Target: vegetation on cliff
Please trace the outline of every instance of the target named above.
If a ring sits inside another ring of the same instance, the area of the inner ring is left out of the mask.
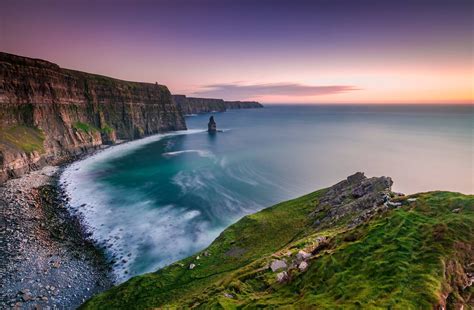
[[[12,177],[18,176],[32,169],[40,167],[48,162],[87,152],[103,144],[113,144],[117,139],[130,140],[161,132],[186,129],[184,117],[175,104],[167,87],[154,83],[129,82],[103,76],[61,68],[57,65],[43,60],[24,57],[0,52],[0,183]]]
[[[301,308],[369,308],[432,309],[436,304],[448,307],[466,305],[472,300],[472,266],[474,231],[474,196],[447,192],[432,192],[406,196],[398,196],[390,191],[391,179],[357,177],[357,179],[344,181],[336,185],[272,207],[245,217],[227,229],[205,250],[156,272],[136,277],[91,299],[83,305],[83,309],[192,308],[234,309],[266,307]],[[345,210],[343,215],[337,210]]]
[[[80,122],[76,122],[71,126],[77,130],[83,131],[83,132],[87,133],[98,132],[99,130],[94,126],[87,123]]]
[[[18,125],[7,128],[0,129],[0,150],[2,149],[6,150],[11,149],[28,154],[35,152],[44,153],[44,148],[43,143],[45,138],[43,132],[39,129],[35,127],[31,127]]]

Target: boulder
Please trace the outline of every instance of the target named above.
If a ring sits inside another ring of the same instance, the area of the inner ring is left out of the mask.
[[[297,260],[302,261],[302,260],[306,260],[307,258],[311,257],[311,254],[306,252],[302,250],[300,250],[297,254],[296,256]]]
[[[271,262],[270,268],[271,268],[273,272],[275,272],[281,269],[286,269],[287,267],[287,265],[285,261],[281,260],[275,260]]]
[[[276,278],[277,282],[281,283],[285,282],[289,279],[288,274],[286,271],[285,271],[278,273],[276,276]]]
[[[298,269],[303,272],[304,271],[308,268],[308,263],[306,261],[302,261],[298,266]]]

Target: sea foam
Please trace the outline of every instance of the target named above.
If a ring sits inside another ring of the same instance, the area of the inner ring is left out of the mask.
[[[153,200],[146,196],[137,197],[141,194],[136,192],[132,194],[123,189],[115,188],[96,182],[92,178],[97,166],[103,167],[110,159],[122,157],[144,146],[169,136],[201,133],[206,130],[191,130],[155,135],[139,140],[129,142],[106,149],[84,159],[73,163],[64,170],[60,178],[60,182],[70,199],[69,208],[71,212],[80,216],[92,238],[98,245],[104,247],[107,255],[113,263],[113,271],[116,283],[121,283],[133,275],[142,273],[143,269],[138,270],[133,266],[136,259],[145,248],[155,259],[156,263],[146,267],[145,272],[151,272],[181,258],[191,249],[198,250],[211,242],[217,233],[198,234],[188,231],[188,223],[195,220],[201,213],[197,210],[190,211],[171,205],[163,206],[156,208]],[[209,231],[206,222],[195,224],[197,231]],[[131,201],[124,207],[112,201],[122,196],[125,202]]]

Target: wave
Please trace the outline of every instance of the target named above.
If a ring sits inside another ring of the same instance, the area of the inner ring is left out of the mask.
[[[188,130],[184,130],[166,133],[153,135],[140,139],[126,142],[121,144],[115,145],[111,147],[101,150],[96,153],[81,160],[73,163],[65,170],[73,168],[77,170],[78,169],[88,168],[92,163],[97,163],[107,161],[111,159],[116,159],[124,156],[151,143],[156,142],[166,137],[181,135],[185,135],[203,133],[207,131],[204,129],[192,129]]]
[[[118,188],[104,184],[94,180],[95,175],[104,169],[110,160],[124,156],[148,144],[169,136],[200,133],[206,130],[189,130],[151,136],[143,139],[129,142],[100,151],[93,155],[84,159],[73,163],[66,167],[60,177],[60,183],[70,200],[68,206],[70,212],[82,218],[87,231],[91,234],[91,238],[100,246],[104,248],[107,255],[114,262],[113,271],[116,283],[120,283],[137,274],[153,271],[183,257],[183,253],[188,254],[189,249],[196,252],[208,244],[218,235],[208,234],[202,235],[188,230],[190,223],[197,220],[201,211],[185,209],[172,205],[161,206],[157,208],[156,201],[148,195],[132,189]],[[154,263],[147,266],[145,270],[137,268],[135,262],[146,249],[153,249]],[[205,222],[199,222],[194,225],[197,231],[209,231]]]
[[[182,154],[191,153],[197,153],[200,157],[204,157],[213,158],[214,156],[214,154],[212,152],[204,150],[200,150],[198,149],[196,150],[184,150],[178,151],[168,152],[161,154],[165,157],[172,157],[177,156]]]

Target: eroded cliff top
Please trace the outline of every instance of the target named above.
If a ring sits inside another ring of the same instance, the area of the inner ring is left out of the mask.
[[[151,86],[155,86],[168,89],[166,86],[161,84],[148,82],[133,81],[123,80],[103,75],[70,69],[63,68],[56,64],[42,59],[32,58],[17,55],[1,52],[0,53],[0,64],[7,65],[11,65],[27,67],[32,67],[40,69],[47,69],[57,71],[61,71],[62,73],[83,78],[101,80],[105,81],[106,80],[119,82],[123,83],[138,84],[142,84]]]

